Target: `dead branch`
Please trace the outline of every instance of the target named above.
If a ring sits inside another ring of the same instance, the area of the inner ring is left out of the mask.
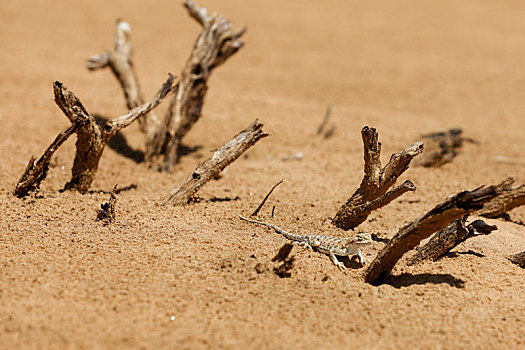
[[[317,135],[321,135],[326,127],[330,117],[332,109],[331,106],[327,106],[327,108],[323,119],[317,131]],[[326,138],[326,133],[325,136]]]
[[[414,221],[401,228],[398,232],[379,253],[368,268],[365,275],[365,281],[374,284],[378,284],[385,280],[385,279],[398,261],[404,254],[418,245],[420,241],[428,237],[433,233],[443,229],[453,221],[465,215],[469,214],[482,208],[485,203],[496,198],[502,194],[508,185],[504,182],[499,185],[479,188],[472,191],[464,191],[450,196],[431,210]]]
[[[220,14],[216,13],[208,15],[207,11],[192,0],[186,0],[184,4],[191,17],[202,25],[202,31],[196,41],[191,54],[181,72],[179,84],[166,114],[164,123],[156,139],[155,155],[164,154],[164,167],[167,171],[178,161],[180,144],[182,139],[196,122],[200,119],[205,96],[208,88],[207,83],[209,76],[214,69],[222,64],[239,50],[243,45],[241,38],[246,29],[234,31],[229,20]]]
[[[130,110],[144,104],[144,100],[131,58],[132,49],[130,40],[131,30],[129,23],[119,19],[116,24],[116,29],[114,39],[115,48],[113,52],[106,52],[90,57],[86,63],[86,67],[90,70],[94,70],[109,67],[121,85],[126,101],[127,108]],[[148,159],[152,152],[153,143],[156,135],[160,128],[160,120],[152,111],[145,114],[138,119],[141,131],[145,134],[146,140],[146,159]]]
[[[485,217],[490,218],[495,218],[503,216],[504,214],[513,209],[520,206],[525,205],[525,185],[511,187],[514,180],[510,178],[507,181],[508,186],[503,194],[494,200],[484,205],[483,209],[480,210],[478,214]]]
[[[119,117],[109,121],[102,125],[97,124],[94,117],[90,115],[76,96],[58,81],[54,83],[54,89],[55,101],[59,107],[68,118],[72,124],[80,124],[76,130],[77,136],[76,149],[76,153],[72,170],[72,179],[65,185],[65,189],[73,189],[78,191],[83,194],[87,192],[93,180],[98,168],[99,161],[102,155],[104,149],[110,138],[114,136],[118,131],[127,126],[140,117],[150,111],[163,101],[166,96],[173,91],[175,78],[170,74],[168,79],[157,93],[152,100],[131,110],[127,113]]]
[[[422,247],[418,249],[416,254],[409,259],[408,265],[414,265],[422,261],[427,260],[436,261],[458,245],[470,238],[476,237],[480,235],[486,235],[497,229],[497,226],[487,224],[482,220],[476,220],[467,226],[466,223],[468,216],[466,215],[461,218],[454,221],[438,232]],[[479,235],[475,233],[479,231]]]
[[[269,135],[262,130],[262,125],[256,119],[252,124],[231,139],[224,145],[213,153],[212,157],[198,165],[196,169],[188,176],[183,184],[173,190],[162,203],[162,205],[170,203],[174,205],[180,205],[187,204],[195,193],[203,186],[225,168],[234,161],[249,148],[262,138]]]
[[[371,212],[386,205],[407,191],[415,191],[416,188],[412,182],[408,181],[388,192],[389,188],[394,185],[398,178],[409,166],[412,159],[423,151],[423,143],[419,142],[415,143],[408,148],[398,153],[392,155],[388,164],[381,168],[380,156],[381,148],[381,144],[378,140],[378,134],[376,129],[365,126],[361,132],[364,145],[364,176],[360,186],[356,191],[339,210],[336,214],[333,221],[334,225],[344,230],[348,230],[353,228],[364,222]]]
[[[415,166],[434,167],[439,167],[446,163],[450,162],[457,156],[459,148],[461,148],[465,140],[462,136],[462,129],[458,128],[454,128],[447,131],[433,133],[422,136],[425,147],[423,154],[415,162]]]
[[[263,200],[257,208],[250,216],[250,217],[257,216],[259,212],[264,205],[267,200],[277,186],[278,186],[285,180],[280,180],[279,182],[274,185],[264,198]]]
[[[97,213],[97,217],[95,221],[103,221],[103,225],[105,226],[111,223],[115,218],[115,207],[117,199],[116,196],[117,190],[117,186],[116,184],[110,194],[110,198],[108,202],[101,204],[101,207]]]
[[[523,268],[525,268],[525,251],[514,255],[509,256],[508,259],[512,262],[518,265]]]
[[[26,196],[31,192],[38,191],[41,182],[46,178],[52,156],[55,152],[77,129],[83,121],[79,120],[72,124],[64,131],[58,134],[54,141],[50,144],[38,161],[35,163],[36,158],[32,155],[24,172],[15,187],[13,194],[20,198]]]

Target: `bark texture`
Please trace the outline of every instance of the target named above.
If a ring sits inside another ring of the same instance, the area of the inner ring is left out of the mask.
[[[451,222],[482,208],[485,203],[496,198],[501,195],[508,186],[505,181],[499,185],[480,188],[472,191],[464,191],[454,195],[450,196],[427,213],[400,229],[398,232],[378,254],[367,270],[365,276],[365,281],[374,284],[379,284],[385,280],[397,262],[404,254],[418,245],[421,240],[427,238],[435,232],[443,229],[448,226]]]
[[[476,220],[467,226],[466,223],[468,216],[463,216],[463,217],[452,222],[446,227],[435,234],[423,247],[419,248],[414,256],[409,260],[408,265],[414,265],[425,260],[429,260],[436,261],[458,245],[470,238],[488,234],[497,229],[496,226],[487,224],[481,220]]]
[[[525,251],[514,255],[511,255],[509,258],[510,261],[518,265],[523,268],[525,268]]]
[[[25,170],[15,187],[13,194],[18,197],[21,198],[26,196],[32,192],[37,192],[41,183],[47,175],[49,168],[49,166],[52,156],[55,152],[76,130],[82,122],[80,120],[70,125],[65,131],[58,134],[54,141],[51,144],[45,151],[35,164],[36,157],[31,157]]]
[[[144,104],[144,100],[133,64],[131,57],[132,49],[130,38],[131,30],[129,23],[119,19],[116,25],[116,29],[114,39],[114,52],[107,51],[89,58],[86,63],[86,67],[90,70],[95,70],[108,67],[114,74],[121,86],[125,97],[127,107],[129,110]],[[160,120],[153,111],[152,111],[141,116],[138,120],[141,130],[145,136],[146,140],[145,151],[147,160],[153,151],[153,143],[160,128]]]
[[[380,159],[381,147],[376,129],[365,126],[361,131],[364,147],[364,176],[360,186],[356,191],[339,210],[336,214],[333,221],[334,225],[342,229],[347,230],[354,228],[366,220],[372,211],[380,208],[386,205],[407,191],[415,191],[416,188],[412,182],[406,181],[401,185],[396,187],[392,190],[388,191],[395,183],[400,175],[407,170],[412,159],[423,151],[423,143],[419,142],[415,143],[406,149],[398,153],[392,155],[389,162],[382,169]]]
[[[55,101],[59,107],[73,125],[80,124],[76,130],[77,137],[75,158],[72,170],[72,179],[65,185],[65,189],[73,189],[83,193],[87,192],[95,176],[102,153],[110,138],[114,136],[117,132],[130,124],[138,118],[147,113],[160,104],[169,93],[173,91],[175,79],[171,74],[168,79],[157,93],[152,100],[131,110],[127,113],[119,117],[109,121],[102,125],[97,124],[95,118],[89,114],[80,101],[75,95],[59,82],[54,82],[54,89]]]
[[[202,26],[202,30],[194,45],[192,52],[180,74],[180,80],[175,93],[171,101],[162,127],[155,142],[155,155],[165,154],[163,168],[168,171],[178,160],[180,153],[179,147],[183,138],[195,123],[200,119],[206,93],[208,88],[207,83],[209,76],[214,69],[222,64],[243,46],[241,38],[246,29],[233,30],[230,21],[220,14],[216,13],[209,15],[207,11],[192,0],[186,0],[184,4],[190,15]]]
[[[495,218],[503,216],[504,214],[513,209],[520,206],[525,205],[525,185],[510,187],[514,181],[514,180],[510,178],[506,180],[508,185],[508,187],[503,194],[496,199],[484,205],[484,207],[480,210],[478,214],[485,217],[490,218]]]
[[[262,138],[269,135],[261,129],[263,125],[256,120],[244,130],[231,139],[223,146],[215,151],[212,157],[201,163],[197,167],[186,179],[184,183],[172,191],[162,203],[164,205],[169,203],[175,205],[180,205],[187,204],[195,193],[210,180],[214,178],[225,168],[239,157],[249,148]]]

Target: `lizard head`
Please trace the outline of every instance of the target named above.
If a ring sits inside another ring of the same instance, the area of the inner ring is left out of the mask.
[[[360,232],[353,236],[352,238],[352,242],[353,244],[362,245],[367,245],[371,243],[372,241],[371,235],[368,233],[364,232]]]

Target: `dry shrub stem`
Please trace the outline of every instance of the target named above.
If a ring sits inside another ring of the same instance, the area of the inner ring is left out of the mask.
[[[213,153],[212,157],[201,163],[197,167],[186,179],[184,183],[172,191],[162,203],[162,205],[168,204],[179,205],[187,204],[195,193],[209,181],[217,176],[220,172],[244,153],[249,148],[262,138],[269,135],[262,130],[262,125],[256,119],[252,124],[231,139],[224,145]]]
[[[65,189],[71,189],[76,190],[83,194],[88,191],[97,171],[99,162],[105,147],[110,139],[120,130],[129,125],[138,118],[149,112],[161,103],[174,89],[174,84],[175,78],[170,74],[168,79],[154,97],[150,101],[131,110],[127,113],[121,116],[109,121],[102,125],[97,124],[94,117],[89,114],[80,101],[75,95],[59,82],[54,82],[54,89],[55,101],[64,114],[65,114],[73,125],[81,123],[76,130],[77,135],[76,152],[72,172],[72,179],[65,185]]]
[[[42,181],[46,178],[52,156],[55,152],[77,129],[83,121],[78,119],[76,122],[72,124],[64,131],[58,134],[54,141],[48,147],[35,164],[36,159],[34,156],[30,158],[29,162],[24,172],[15,187],[13,194],[20,198],[27,196],[31,192],[37,192]]]
[[[490,218],[495,218],[503,216],[504,214],[513,209],[520,206],[525,205],[525,185],[511,187],[514,180],[510,178],[507,181],[508,186],[505,190],[503,194],[496,199],[484,205],[484,207],[480,210],[478,214],[485,217]]]
[[[408,265],[414,265],[425,260],[429,260],[436,261],[458,245],[471,238],[481,235],[486,235],[497,229],[497,226],[487,224],[482,220],[476,220],[467,226],[466,223],[468,216],[463,216],[463,217],[454,221],[444,228],[436,233],[423,247],[419,248],[414,256],[408,261]],[[479,231],[479,235],[475,233]]]
[[[336,214],[333,221],[334,225],[342,229],[347,230],[354,228],[366,220],[372,211],[380,208],[386,205],[407,191],[415,191],[416,188],[412,182],[406,181],[401,185],[389,191],[388,191],[395,183],[400,175],[407,170],[412,159],[423,151],[423,143],[419,142],[415,143],[406,149],[398,153],[392,155],[389,162],[382,169],[380,160],[381,144],[378,140],[378,134],[376,129],[365,126],[361,131],[364,147],[364,176],[360,186],[356,191],[339,210]]]
[[[415,161],[415,166],[434,167],[439,167],[452,161],[457,155],[458,151],[466,140],[462,135],[462,129],[455,128],[446,131],[436,132],[422,136],[425,147],[423,154]]]
[[[144,104],[144,100],[131,58],[132,48],[130,40],[131,28],[127,22],[118,19],[114,39],[114,52],[107,51],[89,58],[86,63],[86,67],[90,70],[94,70],[109,67],[121,85],[126,101],[127,108],[132,109]],[[138,118],[140,129],[145,136],[146,140],[145,152],[146,154],[146,159],[149,159],[153,150],[153,142],[160,128],[160,119],[151,111]]]
[[[404,254],[418,245],[420,241],[428,237],[433,233],[443,229],[448,226],[451,222],[482,208],[484,204],[501,196],[509,185],[506,181],[498,185],[480,188],[472,191],[464,191],[450,196],[421,217],[401,228],[398,232],[378,254],[367,270],[365,276],[365,281],[374,284],[379,284],[385,280],[397,262]]]
[[[229,20],[220,14],[216,13],[209,15],[206,10],[192,0],[186,0],[184,4],[190,15],[202,26],[202,30],[194,45],[192,52],[180,74],[180,80],[175,93],[168,108],[162,128],[157,135],[155,143],[155,155],[164,154],[164,169],[169,170],[178,160],[180,153],[179,147],[182,139],[196,122],[200,119],[206,93],[208,88],[207,83],[209,76],[214,69],[222,64],[239,50],[243,45],[241,38],[246,29],[234,31]]]
[[[508,260],[509,259],[512,262],[518,265],[523,268],[525,268],[525,251],[523,252],[509,256]]]

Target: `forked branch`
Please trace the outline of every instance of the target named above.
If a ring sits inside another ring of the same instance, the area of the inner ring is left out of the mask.
[[[388,190],[394,185],[398,178],[409,166],[412,159],[423,151],[423,143],[419,142],[415,143],[408,148],[398,153],[392,155],[389,162],[382,169],[380,160],[381,144],[378,140],[378,134],[376,129],[365,126],[361,131],[364,147],[364,176],[360,186],[356,191],[339,210],[336,214],[333,221],[334,225],[342,229],[347,230],[354,228],[366,220],[372,211],[380,208],[386,205],[407,191],[415,191],[417,187],[410,181],[406,181],[401,185],[389,191]]]
[[[127,113],[119,117],[109,121],[102,125],[97,124],[95,118],[89,114],[80,101],[75,95],[59,82],[54,82],[54,88],[55,102],[68,118],[73,125],[79,124],[76,130],[77,135],[76,152],[72,172],[72,179],[65,185],[65,189],[72,189],[77,190],[82,193],[86,193],[94,179],[102,153],[109,140],[120,130],[130,124],[138,118],[150,111],[163,101],[173,90],[175,82],[175,78],[170,74],[168,79],[157,93],[152,100],[131,110]]]
[[[187,204],[195,193],[210,180],[214,178],[225,168],[239,157],[249,148],[262,138],[269,135],[261,129],[263,125],[256,120],[244,130],[230,140],[224,145],[213,153],[212,157],[198,165],[196,169],[188,176],[183,184],[173,190],[162,203],[164,205],[169,203],[175,205],[180,205]]]

